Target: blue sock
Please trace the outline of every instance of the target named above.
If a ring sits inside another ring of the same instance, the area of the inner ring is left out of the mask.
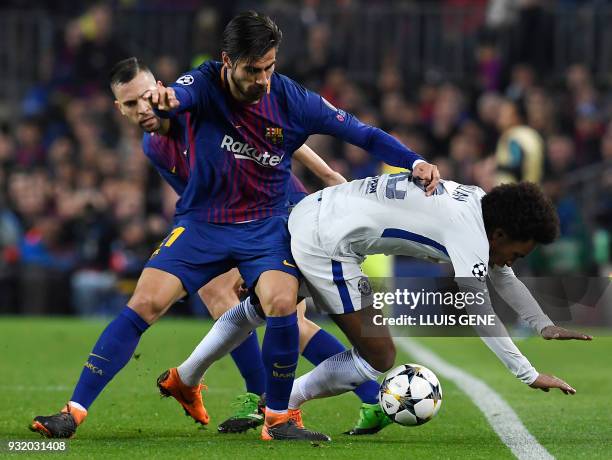
[[[262,356],[266,371],[266,404],[268,408],[277,411],[286,411],[295,375],[299,353],[299,332],[297,322],[297,313],[281,317],[268,317],[266,323],[266,329],[263,342]]]
[[[357,387],[353,390],[356,395],[360,398],[363,403],[370,404],[378,404],[378,396],[380,388],[380,384],[374,380],[368,380]]]
[[[321,328],[310,340],[304,349],[302,355],[315,366],[328,358],[344,351],[346,349],[337,338]],[[353,391],[364,403],[373,404],[378,402],[378,398],[379,384],[373,380],[369,380],[356,387]]]
[[[125,366],[130,359],[139,341],[141,335],[150,326],[135,312],[126,306],[116,318],[103,331],[88,358],[70,400],[78,403],[87,409],[93,402],[112,378]]]
[[[232,357],[246,383],[246,391],[261,396],[265,390],[265,381],[266,375],[256,331],[253,331],[240,345],[231,352]]]

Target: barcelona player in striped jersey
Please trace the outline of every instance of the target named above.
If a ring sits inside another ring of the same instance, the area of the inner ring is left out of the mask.
[[[434,191],[439,178],[436,168],[383,131],[363,123],[287,77],[274,72],[277,51],[281,37],[281,32],[270,18],[252,12],[238,15],[226,27],[223,34],[222,62],[209,61],[180,77],[172,87],[167,88],[160,84],[151,95],[151,102],[163,115],[171,117],[183,112],[188,116],[187,129],[191,152],[190,179],[178,209],[180,221],[175,234],[181,232],[167,251],[165,247],[148,266],[173,273],[188,291],[232,264],[237,264],[248,286],[252,288],[259,301],[254,304],[241,304],[222,315],[204,341],[205,352],[194,360],[189,359],[178,368],[181,381],[194,384],[210,364],[236,346],[259,324],[267,323],[262,352],[265,365],[267,404],[262,440],[324,440],[328,437],[293,424],[288,413],[288,399],[295,374],[299,344],[295,303],[298,284],[286,229],[286,200],[291,154],[312,134],[329,134],[361,147],[389,164],[411,169],[415,176],[428,185],[428,194]],[[189,261],[181,260],[179,254],[190,254]]]
[[[188,153],[183,115],[172,120],[162,120],[154,114],[150,103],[142,96],[149,90],[155,87],[156,81],[149,69],[134,57],[118,62],[111,72],[111,87],[116,99],[115,104],[122,114],[131,122],[140,126],[145,132],[143,139],[143,151],[160,175],[174,190],[178,196],[182,194],[189,178]],[[219,425],[219,432],[241,432],[255,427],[264,421],[258,410],[258,402],[264,390],[265,375],[256,334],[251,334],[243,343],[230,353],[245,380],[247,393],[239,396],[238,412]],[[213,318],[217,318],[229,308],[239,303],[235,288],[241,283],[241,276],[235,268],[216,278],[197,291]],[[299,316],[300,338],[300,351],[315,365],[343,349],[342,345],[333,337],[305,318],[303,305]],[[88,403],[82,399],[69,402],[72,406],[72,411],[48,417],[38,417],[33,423],[33,428],[48,436],[71,433],[76,426],[74,422],[83,422],[83,413],[78,407]],[[294,157],[328,185],[335,185],[346,181],[341,175],[334,171],[307,146],[303,145],[295,153]],[[201,400],[200,385],[186,388],[163,388],[179,399],[188,414],[201,423],[205,424],[209,421]],[[298,178],[292,175],[289,185],[288,205],[293,206],[308,194]],[[377,396],[377,385],[372,381],[355,390],[366,406]],[[88,367],[87,372],[93,371]]]

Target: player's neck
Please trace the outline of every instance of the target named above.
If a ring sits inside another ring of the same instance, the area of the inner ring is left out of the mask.
[[[163,119],[162,117],[160,124],[160,128],[155,132],[160,135],[167,135],[170,129],[170,119]]]

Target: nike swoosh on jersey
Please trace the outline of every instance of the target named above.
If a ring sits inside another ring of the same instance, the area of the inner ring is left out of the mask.
[[[286,260],[283,260],[283,265],[288,266],[293,268],[297,268],[296,265],[290,263]]]

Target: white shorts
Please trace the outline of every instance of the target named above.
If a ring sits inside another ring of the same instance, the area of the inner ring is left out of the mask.
[[[292,211],[289,218],[289,230],[291,234],[291,248],[292,254],[304,278],[318,311],[327,314],[344,314],[351,313],[372,305],[372,290],[368,279],[361,269],[362,258],[356,255],[348,255],[337,261],[322,247],[319,237],[319,202],[320,192],[308,196],[299,203]]]

